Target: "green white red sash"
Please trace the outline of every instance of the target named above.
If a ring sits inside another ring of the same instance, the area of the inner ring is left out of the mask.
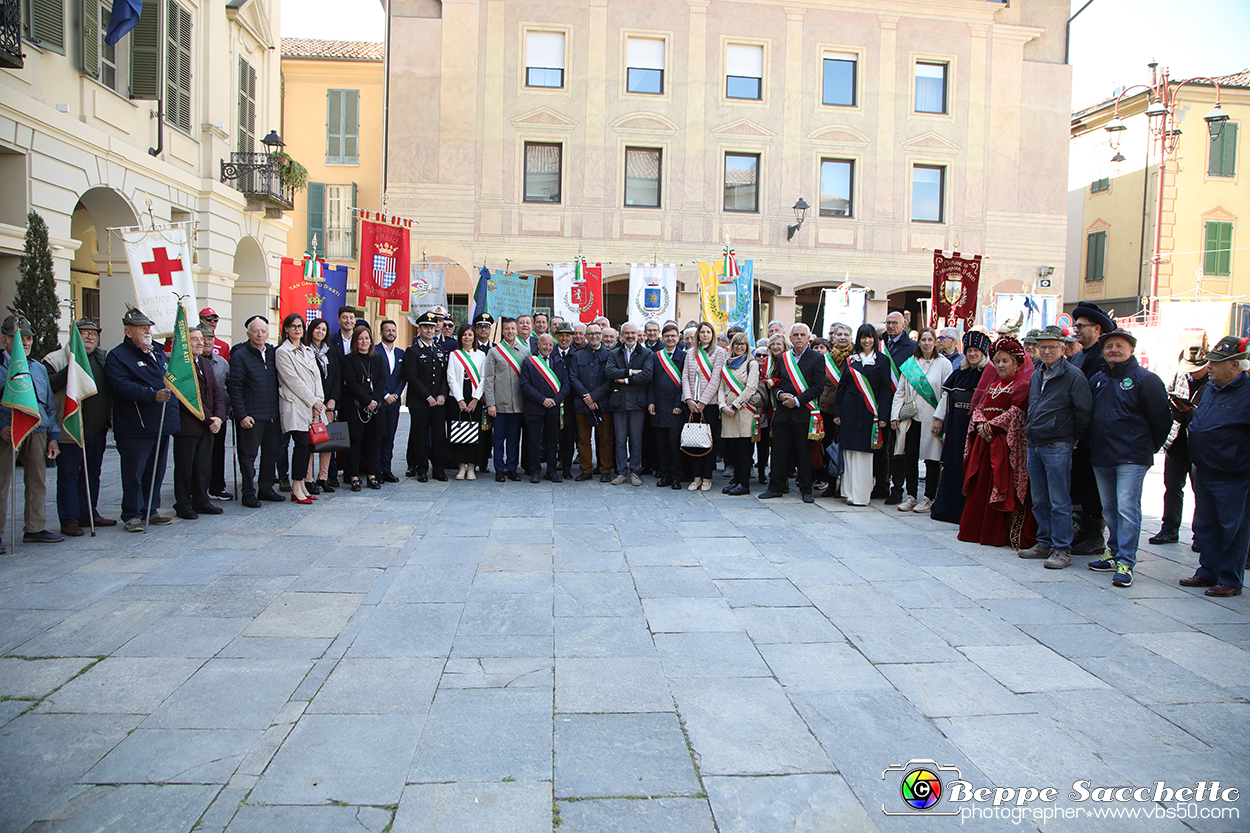
[[[546,360],[540,356],[531,356],[530,359],[534,366],[548,383],[555,394],[559,393],[561,389],[560,381]]]
[[[742,397],[745,388],[743,384],[738,381],[734,373],[727,365],[723,365],[721,372],[722,378],[733,392],[735,401]],[[758,414],[757,409],[747,402],[741,405],[753,414]]]
[[[521,360],[518,354],[504,342],[499,342],[496,346],[501,356],[504,360],[519,377],[520,374],[520,364]]]
[[[896,391],[899,385],[900,377],[900,371],[891,354],[888,349],[880,350],[889,361],[890,367],[890,376],[892,391]]]
[[[700,344],[696,349],[696,363],[706,382],[710,382],[712,378],[712,363],[705,350]]]
[[[825,370],[827,379],[837,385],[841,383],[842,373],[837,367],[830,355],[825,354],[824,358],[825,362]]]
[[[453,354],[459,361],[463,367],[465,373],[470,380],[472,387],[476,388],[481,386],[482,382],[481,370],[476,364],[471,353],[463,350],[457,350]]]
[[[879,411],[875,394],[871,386],[861,372],[848,363],[848,368],[851,372],[853,381],[859,390],[872,417],[871,446],[875,448],[880,447],[881,442],[878,415]]]
[[[667,350],[662,349],[656,352],[662,368],[671,380],[677,387],[681,388],[681,381],[680,374],[672,358]]]
[[[795,388],[796,392],[796,397],[801,397],[803,393],[807,388],[807,383],[800,369],[792,351],[788,351],[783,354],[783,363],[792,384]],[[810,400],[804,405],[812,411],[817,411],[817,404]]]

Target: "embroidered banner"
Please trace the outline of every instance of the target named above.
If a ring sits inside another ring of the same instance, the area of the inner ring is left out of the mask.
[[[491,270],[486,285],[486,309],[497,321],[504,317],[515,318],[522,314],[529,314],[533,311],[534,288],[536,281],[530,276]]]
[[[597,317],[603,314],[602,268],[600,263],[588,264],[583,257],[573,262],[553,264],[553,314],[563,317],[570,323],[590,323]]]
[[[648,322],[662,323],[669,320],[677,320],[677,267],[673,265],[630,264],[628,318],[641,326]]]
[[[185,296],[182,303],[189,315],[195,315],[197,309],[188,242],[188,225],[183,223],[149,229],[128,229],[120,230],[134,286],[137,306],[154,322],[152,333],[155,338],[173,335],[178,307],[177,295]]]
[[[445,263],[418,263],[412,265],[410,291],[409,315],[412,319],[436,307],[447,307]]]
[[[408,312],[410,301],[410,221],[365,211],[361,216],[359,278],[359,296],[362,306],[368,298],[375,298],[382,302],[400,300],[402,311]]]
[[[976,317],[982,256],[977,254],[970,260],[962,257],[958,251],[954,252],[948,257],[939,249],[934,251],[932,297],[930,327],[957,327],[966,332],[975,324]]]

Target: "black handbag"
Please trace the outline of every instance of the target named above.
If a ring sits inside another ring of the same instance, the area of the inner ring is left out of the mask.
[[[319,453],[324,452],[347,452],[351,447],[347,423],[343,421],[337,421],[325,425],[327,438],[313,446],[314,450]]]

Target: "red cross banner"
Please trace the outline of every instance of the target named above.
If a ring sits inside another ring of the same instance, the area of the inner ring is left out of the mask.
[[[940,249],[934,251],[932,303],[929,324],[934,327],[957,327],[966,332],[971,329],[975,322],[978,301],[980,270],[983,256],[977,254],[969,260],[956,251],[945,257]]]
[[[137,228],[121,230],[120,235],[123,241],[134,286],[137,306],[154,322],[153,333],[155,337],[169,336],[174,332],[178,305],[176,296],[184,296],[183,305],[190,315],[196,315],[198,308],[195,295],[191,256],[188,241],[188,228],[186,224],[175,224],[146,230]]]
[[[410,304],[410,220],[365,211],[361,217],[359,279],[359,296],[362,306],[367,298],[376,298],[382,301],[400,301],[402,311],[407,312]]]

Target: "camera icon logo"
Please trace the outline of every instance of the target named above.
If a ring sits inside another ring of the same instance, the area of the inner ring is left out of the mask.
[[[896,805],[897,809],[888,809],[883,803],[882,812],[886,815],[898,815],[953,816],[959,813],[958,809],[948,811],[937,809],[944,793],[944,781],[961,780],[960,770],[956,766],[940,765],[929,759],[912,759],[902,764],[889,766],[883,771],[882,780],[895,773],[900,779],[899,785],[900,805]]]

